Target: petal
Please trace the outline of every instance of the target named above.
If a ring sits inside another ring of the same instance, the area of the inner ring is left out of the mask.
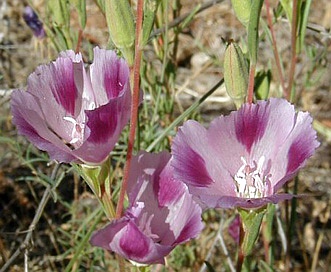
[[[182,243],[197,236],[203,228],[203,224],[201,220],[201,215],[202,211],[199,205],[194,201],[192,196],[188,191],[187,186],[182,182],[174,178],[173,173],[173,168],[169,162],[168,164],[160,175],[160,186],[158,198],[160,206],[166,206],[169,211],[166,221],[169,225],[169,229],[168,234],[164,234],[162,241],[162,243],[172,245]],[[172,240],[174,235],[175,241]]]
[[[236,196],[233,178],[227,167],[234,170],[239,168],[240,155],[235,157],[232,152],[245,152],[243,146],[237,141],[232,141],[233,137],[228,137],[227,133],[234,133],[234,127],[232,123],[232,132],[228,125],[222,130],[217,127],[218,123],[214,122],[214,126],[207,131],[195,121],[187,121],[180,129],[175,138],[172,147],[173,159],[172,166],[174,167],[175,177],[188,185],[190,192],[198,198],[204,208],[212,204],[208,199],[214,195],[225,195]],[[238,167],[231,165],[238,160]],[[221,117],[217,120],[226,125]]]
[[[74,116],[75,110],[75,103],[78,96],[77,89],[75,84],[73,62],[70,57],[64,58],[59,57],[56,61],[51,63],[48,65],[42,65],[37,67],[36,71],[29,76],[28,81],[28,91],[38,97],[42,100],[42,109],[47,114],[47,110],[56,108],[54,102],[62,108],[68,114]]]
[[[220,116],[212,121],[208,130],[208,137],[210,145],[212,146],[210,156],[214,164],[215,173],[213,176],[214,178],[218,177],[216,180],[221,191],[229,193],[235,190],[233,179],[234,176],[242,165],[241,157],[248,157],[248,152],[245,146],[237,140],[237,133],[236,122],[238,119],[237,112],[233,112],[228,116]]]
[[[100,49],[97,46],[94,50],[94,61],[90,68],[90,72],[92,84],[94,91],[99,94],[96,98],[97,105],[102,105],[106,103],[111,99],[119,96],[126,88],[130,89],[129,86],[129,69],[127,64],[124,59],[119,59],[114,51]]]
[[[274,190],[277,191],[281,187],[289,180],[294,177],[297,173],[305,164],[308,158],[309,158],[314,154],[315,150],[319,145],[319,143],[316,138],[317,138],[316,131],[311,127],[312,119],[308,113],[299,112],[296,117],[294,126],[291,132],[288,136],[287,141],[280,147],[271,169],[272,178],[274,178]]]
[[[25,91],[15,90],[11,97],[11,108],[13,116],[13,122],[17,128],[19,133],[25,136],[36,146],[40,149],[48,152],[51,158],[60,162],[70,162],[76,159],[71,153],[71,151],[58,136],[53,131],[49,129],[42,112],[34,96]]]
[[[43,65],[38,67],[35,72],[30,75],[28,79],[28,85],[27,92],[31,93],[35,98],[40,108],[43,113],[43,117],[50,128],[55,131],[57,135],[67,143],[71,141],[72,128],[72,124],[64,120],[64,116],[76,116],[81,109],[81,97],[75,83],[74,74],[79,65],[83,67],[83,63],[78,64],[74,64],[70,56],[59,58],[56,61],[48,65]],[[80,73],[86,73],[82,69]]]
[[[183,196],[182,195],[182,200],[175,203],[169,207],[170,212],[167,220],[169,221],[170,227],[176,238],[173,244],[175,245],[183,243],[189,240],[198,236],[202,230],[204,226],[202,222],[201,216],[202,212],[201,208],[193,199],[192,194],[191,196],[187,190]]]
[[[149,251],[149,245],[150,239],[143,234],[139,229],[137,226],[135,226],[132,222],[128,222],[130,223],[126,226],[125,232],[119,240],[119,246],[128,259],[136,261],[141,262],[140,259],[141,260],[148,255]]]
[[[160,175],[160,182],[159,180],[160,187],[158,193],[158,200],[160,205],[163,206],[168,206],[176,202],[182,197],[185,192],[187,192],[187,188],[185,184],[183,182],[179,181],[174,178],[174,174],[173,167],[172,167],[169,162],[165,167]]]
[[[233,113],[235,124],[235,129],[237,140],[244,145],[249,153],[253,144],[261,139],[265,132],[267,124],[269,117],[269,112],[266,106],[268,102],[263,101],[257,104],[251,104],[247,103],[242,106],[238,111]]]
[[[206,131],[200,124],[194,121],[187,121],[179,130],[173,141],[172,148],[173,160],[172,165],[175,170],[175,177],[189,185],[200,187],[205,187],[213,183],[212,179],[207,168],[207,164],[210,159],[208,152],[208,147]]]
[[[143,198],[144,194],[143,193],[145,189],[142,185],[145,179],[151,181],[150,183],[151,189],[157,200],[158,191],[159,189],[158,182],[155,182],[158,186],[154,185],[154,178],[158,181],[159,176],[161,172],[168,162],[171,156],[168,151],[164,151],[156,154],[143,151],[140,151],[137,155],[132,158],[129,176],[128,185],[129,199],[131,203],[148,200],[149,197],[147,193],[147,198]]]
[[[122,218],[122,219],[114,221],[103,229],[94,233],[90,241],[92,245],[101,247],[108,250],[115,252],[126,258],[141,264],[150,264],[159,263],[164,264],[164,258],[174,247],[164,246],[159,244],[155,244],[149,237],[145,236],[133,222],[133,221]]]
[[[90,240],[90,242],[93,246],[97,246],[103,248],[107,250],[111,250],[110,245],[114,238],[117,234],[119,232],[124,228],[125,228],[128,223],[129,219],[125,218],[122,218],[118,220],[114,220],[104,228],[95,232],[92,236]]]
[[[291,199],[296,196],[289,194],[275,194],[270,196],[262,198],[243,198],[227,196],[222,196],[217,199],[216,198],[216,197],[212,200],[214,203],[213,207],[218,208],[234,208],[239,207],[247,209],[251,209],[258,208],[262,207],[270,203],[274,203],[275,204],[281,201],[282,201]]]
[[[107,104],[93,110],[85,111],[87,117],[87,121],[85,131],[87,136],[82,146],[72,152],[72,153],[86,163],[100,163],[107,158],[118,140],[123,129],[127,123],[130,115],[131,95],[129,88],[127,88],[120,96],[114,99],[110,100]]]
[[[295,122],[295,111],[294,106],[290,104],[287,100],[281,99],[271,98],[268,102],[262,101],[258,101],[261,107],[265,107],[265,109],[268,113],[267,125],[266,130],[262,138],[254,144],[249,159],[257,162],[264,155],[266,162],[270,161],[271,164],[277,155],[280,147],[281,146],[288,141],[288,136],[291,132],[294,126]]]
[[[166,151],[156,154],[155,154],[142,151],[132,158],[128,184],[128,193],[130,205],[134,210],[139,202],[143,204],[143,208],[136,217],[140,224],[149,230],[152,234],[157,235],[161,240],[167,232],[173,242],[175,239],[174,235],[169,232],[169,225],[165,223],[165,221],[169,213],[169,208],[161,206],[159,201],[160,179],[160,174],[170,159],[170,154]],[[147,227],[145,220],[152,218]]]

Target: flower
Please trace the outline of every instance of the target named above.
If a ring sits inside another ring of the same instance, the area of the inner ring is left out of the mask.
[[[35,36],[40,39],[44,38],[46,36],[44,28],[42,23],[39,19],[37,15],[34,11],[30,6],[26,6],[24,9],[23,14],[23,18],[26,23],[30,28],[33,32],[34,36]]]
[[[11,106],[13,117],[13,122],[16,126],[19,133],[25,136],[36,146],[40,149],[48,152],[52,159],[62,162],[83,162],[89,164],[99,164],[106,159],[117,141],[122,130],[128,121],[130,113],[131,101],[131,93],[129,83],[129,69],[124,59],[119,59],[113,51],[94,48],[94,61],[89,71],[85,71],[81,54],[76,54],[70,50],[61,53],[57,60],[47,65],[41,65],[29,76],[27,91],[15,90],[12,95]]]
[[[276,203],[284,199],[289,199],[294,196],[287,194],[275,194],[283,185],[297,174],[298,170],[303,167],[307,159],[312,156],[319,143],[316,139],[316,133],[311,127],[312,119],[308,113],[300,112],[296,113],[294,107],[284,99],[271,98],[267,101],[259,101],[255,104],[245,104],[238,110],[225,117],[221,116],[213,120],[208,130],[195,121],[188,121],[180,128],[172,146],[173,162],[175,177],[181,180],[187,184],[191,193],[200,201],[204,208],[224,208],[239,207],[248,209],[261,207],[271,202]]]
[[[201,209],[199,205],[193,201],[192,197],[188,192],[186,185],[173,177],[173,169],[170,164],[170,154],[166,152],[155,154],[145,152],[141,152],[131,160],[132,166],[130,170],[128,185],[129,207],[122,218],[113,221],[103,229],[94,233],[91,239],[91,244],[115,252],[132,261],[141,264],[149,264],[160,263],[164,264],[164,258],[175,246],[184,242],[198,235],[203,227],[201,220]]]

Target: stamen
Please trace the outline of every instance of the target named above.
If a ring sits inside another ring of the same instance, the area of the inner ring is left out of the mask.
[[[155,241],[160,238],[159,237],[157,234],[152,233],[151,225],[152,219],[153,221],[154,214],[152,214],[148,217],[147,211],[141,216],[139,224],[139,228],[145,235],[149,237]]]
[[[63,119],[73,124],[73,126],[71,134],[71,138],[72,138],[69,142],[70,144],[74,144],[81,145],[83,141],[84,135],[85,124],[83,123],[79,123],[73,118],[69,116],[64,116]]]
[[[265,162],[265,157],[263,156],[259,158],[257,164],[254,160],[253,167],[246,162],[245,158],[241,157],[243,164],[239,169],[237,173],[235,174],[234,179],[236,187],[236,192],[238,197],[251,198],[256,198],[265,197],[268,191],[268,187],[270,183],[268,180],[268,176],[263,174],[263,166]]]

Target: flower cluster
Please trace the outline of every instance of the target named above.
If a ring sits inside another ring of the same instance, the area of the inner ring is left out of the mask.
[[[122,218],[111,221],[106,227],[94,233],[91,239],[91,244],[117,253],[136,263],[143,264],[165,263],[164,259],[174,247],[197,236],[203,228],[201,213],[206,208],[234,208],[255,209],[294,196],[278,192],[284,184],[294,177],[319,145],[316,139],[316,133],[312,128],[312,119],[308,113],[296,112],[293,106],[284,99],[271,98],[267,101],[259,101],[255,104],[245,104],[237,111],[232,112],[229,116],[220,116],[213,120],[208,130],[196,121],[186,121],[179,130],[172,144],[172,154],[165,152],[157,154],[141,152],[132,158],[127,190],[129,205]],[[25,136],[40,149],[47,151],[52,159],[62,162],[76,162],[95,165],[104,162],[112,150],[129,118],[131,103],[131,95],[129,83],[129,68],[124,60],[117,58],[115,52],[94,48],[94,61],[89,70],[85,70],[82,56],[71,51],[62,52],[57,60],[48,65],[42,65],[29,77],[27,91],[15,90],[11,102],[14,123],[21,134]]]

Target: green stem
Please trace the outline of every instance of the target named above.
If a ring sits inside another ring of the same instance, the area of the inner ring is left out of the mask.
[[[296,51],[297,31],[297,15],[298,11],[297,6],[298,8],[298,2],[297,0],[293,0],[292,22],[291,29],[291,62],[290,66],[288,83],[286,92],[287,96],[288,97],[286,97],[289,101],[294,99],[294,91],[293,86],[294,76],[297,58]]]

